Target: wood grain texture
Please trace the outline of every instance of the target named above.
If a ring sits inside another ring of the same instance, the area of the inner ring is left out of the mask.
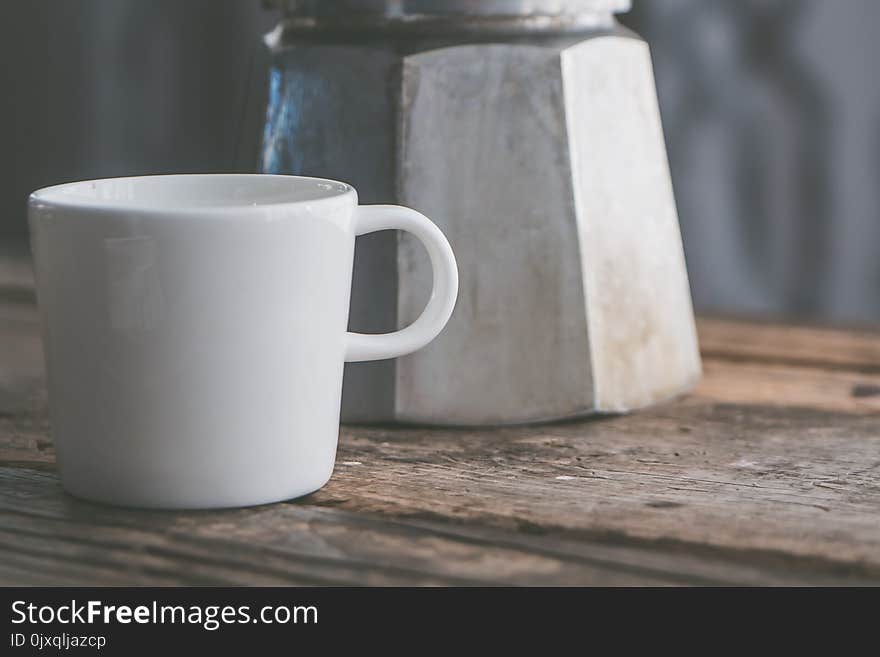
[[[451,518],[514,530],[558,531],[597,538],[667,541],[761,558],[770,554],[800,556],[830,566],[845,564],[870,576],[880,576],[880,523],[876,522],[880,504],[880,435],[876,418],[857,418],[802,411],[783,413],[758,407],[680,403],[657,411],[624,418],[499,431],[450,433],[369,429],[347,433],[335,482],[313,496],[317,503],[333,503],[342,508]]]
[[[697,319],[701,348],[704,358],[730,360],[735,362],[754,361],[765,363],[782,363],[799,366],[810,366],[825,370],[840,369],[861,372],[880,373],[880,340],[878,336],[879,326],[875,330],[855,329],[844,330],[826,327],[795,326],[704,317]]]
[[[240,510],[176,513],[123,510],[76,501],[62,492],[55,475],[19,468],[0,468],[0,579],[4,584],[191,585],[217,584],[372,585],[522,585],[829,584],[872,580],[808,564],[775,563],[771,558],[759,562],[664,543],[597,539],[529,528],[515,532],[477,524],[386,513],[350,512],[310,500]]]
[[[773,363],[741,362],[707,359],[704,363],[704,378],[692,395],[713,403],[723,403],[811,409],[853,414],[875,414],[880,412],[880,376],[847,370],[826,370],[815,367],[802,367]]]
[[[294,502],[242,510],[162,513],[117,509],[74,500],[60,489],[49,432],[34,309],[28,300],[0,305],[0,403],[0,584],[415,584],[419,585],[544,584],[672,585],[677,584],[880,584],[880,387],[872,363],[880,335],[818,329],[790,329],[701,319],[705,380],[693,395],[642,413],[541,426],[480,430],[433,430],[420,428],[343,427],[335,475],[323,490]]]

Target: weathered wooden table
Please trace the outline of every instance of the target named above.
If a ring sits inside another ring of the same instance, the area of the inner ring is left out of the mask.
[[[201,512],[143,512],[93,505],[66,496],[59,484],[49,432],[36,311],[27,281],[14,279],[0,289],[0,584],[326,584],[429,585],[880,584],[880,333],[789,327],[704,319],[699,322],[706,378],[693,395],[635,415],[530,427],[478,430],[363,427],[343,427],[335,475],[321,492],[287,503],[240,510]]]

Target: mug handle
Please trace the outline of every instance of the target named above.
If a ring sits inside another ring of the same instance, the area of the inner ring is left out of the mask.
[[[433,272],[433,286],[430,298],[423,312],[414,323],[398,331],[384,334],[366,334],[347,332],[346,362],[369,361],[399,357],[416,351],[431,342],[445,327],[454,309],[458,292],[458,270],[453,252],[446,238],[438,227],[421,213],[405,207],[390,205],[358,206],[355,221],[355,234],[359,235],[384,230],[398,229],[410,232],[423,243],[429,255]]]

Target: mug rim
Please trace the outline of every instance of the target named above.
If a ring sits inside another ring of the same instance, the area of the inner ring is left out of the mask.
[[[296,206],[311,206],[315,204],[335,203],[352,195],[357,204],[357,191],[348,183],[326,178],[279,174],[243,173],[183,173],[112,177],[74,181],[40,188],[31,193],[28,200],[29,207],[35,210],[51,208],[96,212],[160,214],[238,213]],[[255,190],[253,195],[244,194],[240,197],[231,197],[218,201],[196,203],[181,201],[163,203],[136,198],[109,198],[87,193],[102,187],[118,186],[122,184],[136,185],[155,184],[181,185],[207,181],[217,184],[253,181],[255,185],[271,182],[276,186],[272,194],[266,194],[267,189]],[[285,191],[282,186],[290,186]]]

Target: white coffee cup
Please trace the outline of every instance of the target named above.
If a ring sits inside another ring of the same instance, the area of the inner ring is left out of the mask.
[[[154,176],[79,182],[41,189],[30,196],[29,218],[48,375],[52,433],[64,488],[78,497],[120,505],[160,508],[205,508],[255,505],[299,497],[321,488],[331,476],[338,441],[343,362],[394,358],[422,348],[440,333],[453,311],[459,283],[454,255],[440,229],[417,211],[396,206],[360,206],[352,186],[328,180],[288,176],[218,174]],[[413,233],[426,246],[434,271],[433,292],[424,312],[412,325],[392,334],[368,335],[347,332],[355,235],[395,228]]]

